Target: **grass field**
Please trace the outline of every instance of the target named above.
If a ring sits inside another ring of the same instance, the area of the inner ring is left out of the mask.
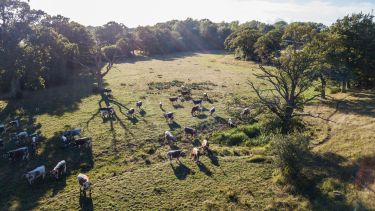
[[[30,131],[39,130],[45,139],[39,144],[37,154],[28,161],[12,163],[5,160],[0,160],[0,210],[115,210],[166,209],[211,210],[318,209],[330,209],[336,207],[349,210],[356,207],[355,202],[367,210],[375,207],[370,198],[375,196],[368,189],[357,190],[353,187],[355,178],[346,179],[346,173],[354,175],[363,156],[372,157],[375,152],[373,134],[363,132],[374,130],[374,117],[370,109],[375,103],[373,94],[358,92],[366,96],[349,97],[332,117],[341,124],[335,124],[314,119],[306,119],[313,131],[314,139],[313,153],[324,156],[328,152],[346,159],[345,162],[328,164],[322,167],[313,179],[317,182],[315,187],[322,193],[315,199],[308,195],[296,196],[286,192],[272,181],[273,166],[267,161],[254,162],[256,156],[264,156],[265,147],[227,147],[213,144],[212,148],[215,152],[215,156],[202,158],[202,164],[198,165],[186,157],[179,166],[176,162],[171,166],[165,157],[165,153],[172,148],[180,148],[188,152],[204,138],[210,138],[213,131],[227,130],[226,120],[240,109],[232,106],[235,98],[244,98],[252,96],[246,80],[256,80],[252,74],[258,70],[256,64],[234,60],[232,56],[217,52],[185,53],[149,58],[139,58],[118,64],[105,78],[107,84],[113,91],[113,96],[110,100],[116,111],[116,118],[112,121],[103,122],[98,111],[100,104],[104,105],[101,96],[93,93],[94,80],[90,76],[79,78],[72,84],[41,91],[28,93],[23,99],[15,101],[4,101],[0,103],[0,119],[4,121],[15,115],[22,117],[23,124]],[[185,101],[175,108],[168,102],[168,97],[177,95],[181,84],[192,88],[192,98],[201,97],[204,92],[208,93],[210,100],[202,105],[207,109],[215,106],[217,110],[215,117],[210,117],[207,111],[198,117],[193,118],[190,113],[192,105],[191,101]],[[49,177],[30,186],[22,176],[26,171],[43,164],[50,170],[61,159],[67,160],[69,173],[65,180],[57,181]],[[57,137],[62,131],[75,127],[82,127],[83,135],[93,137],[93,150],[64,149]],[[91,199],[80,198],[76,178],[79,172],[85,172],[93,182],[93,194]],[[336,173],[345,178],[339,181],[345,185],[339,191],[344,193],[344,199],[340,200],[332,199],[329,194],[338,188],[324,192],[322,185],[339,178]],[[328,102],[311,105],[307,109],[328,116],[335,111],[335,99],[341,99],[342,95],[331,95],[333,99]],[[181,127],[190,126],[198,128],[198,138],[190,141],[181,135]],[[167,129],[179,137],[177,143],[173,146],[165,145],[160,138]],[[144,104],[144,111],[136,113],[136,119],[128,118],[125,114],[140,99]],[[164,104],[164,110],[175,112],[175,124],[168,125],[159,106],[161,100]],[[346,125],[350,123],[355,130],[348,132]],[[363,104],[364,108],[357,106],[353,109],[351,103]],[[7,149],[15,148],[13,143],[6,143]],[[357,102],[357,97],[366,102]],[[333,169],[342,166],[337,172]]]

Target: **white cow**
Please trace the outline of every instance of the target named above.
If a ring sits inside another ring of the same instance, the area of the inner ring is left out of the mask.
[[[32,184],[36,178],[42,177],[43,180],[45,178],[46,170],[45,166],[43,165],[41,166],[40,166],[31,171],[29,171],[29,172],[25,174],[26,179],[28,180],[29,184]]]
[[[88,192],[89,190],[90,196],[91,194],[91,182],[89,181],[89,177],[87,175],[80,173],[77,177],[78,182],[80,186],[80,194],[82,191],[85,195],[87,190]]]
[[[63,160],[58,163],[57,164],[51,172],[52,175],[55,176],[56,179],[59,179],[59,176],[66,173],[66,162],[67,161]]]

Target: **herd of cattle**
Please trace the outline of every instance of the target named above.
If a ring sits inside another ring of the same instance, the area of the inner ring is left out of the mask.
[[[12,161],[21,160],[28,160],[30,151],[28,145],[31,145],[31,152],[35,153],[39,137],[37,133],[28,134],[27,130],[21,130],[21,123],[19,119],[15,119],[7,124],[0,124],[0,149],[4,149],[4,142],[2,137],[9,136],[9,139],[18,145],[22,145],[15,149],[7,152],[3,155],[3,158],[7,158]],[[81,137],[82,130],[78,128],[77,128],[63,132],[59,137],[64,147],[91,148],[92,146],[92,141],[90,137]],[[32,170],[27,172],[24,176],[27,180],[30,185],[38,178],[44,179],[47,173],[45,165],[41,165]],[[50,175],[57,179],[66,174],[67,168],[67,162],[61,159],[51,171],[49,171]],[[210,152],[208,140],[204,139],[202,143],[201,147],[194,147],[191,152],[191,157],[195,162],[199,162],[200,153],[200,149],[205,153],[209,154]],[[77,177],[78,183],[80,187],[80,193],[82,192],[86,195],[86,191],[90,191],[91,196],[91,183],[88,176],[81,173]],[[194,117],[203,111],[202,103],[208,99],[208,96],[205,92],[202,99],[192,99],[193,105],[191,111],[191,115]],[[178,162],[180,157],[185,157],[186,153],[181,150],[171,150],[165,155],[170,162],[175,158]],[[115,110],[110,105],[104,108],[100,108],[99,111],[103,119],[109,118],[113,118],[115,114]],[[162,101],[159,104],[160,109],[164,112],[164,116],[169,125],[174,122],[174,112],[165,112]],[[187,95],[191,93],[183,89],[180,95],[175,97],[170,97],[169,100],[172,104],[174,106]],[[171,144],[177,141],[177,138],[169,131],[164,132],[164,139],[166,143]],[[187,138],[191,137],[195,137],[197,133],[196,129],[189,127],[184,127],[184,132]],[[134,108],[130,108],[127,113],[128,116],[133,118],[136,110]],[[246,108],[241,111],[241,116],[250,114],[250,108]],[[142,101],[139,101],[134,104],[140,111],[142,108]],[[211,117],[216,111],[215,106],[208,110]],[[231,127],[235,127],[235,123],[229,117],[228,124]],[[103,92],[110,94],[111,90],[106,88]]]

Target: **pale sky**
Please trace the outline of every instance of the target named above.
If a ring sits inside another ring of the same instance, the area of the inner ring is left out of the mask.
[[[115,21],[124,24],[129,27],[135,27],[141,25],[153,25],[159,22],[163,22],[174,19],[183,20],[189,17],[196,19],[200,19],[207,18],[215,22],[239,20],[241,23],[245,21],[256,20],[268,23],[273,23],[278,20],[284,20],[288,22],[297,21],[308,21],[319,22],[329,25],[348,14],[360,12],[368,13],[375,9],[375,0],[30,0],[31,7],[35,9],[40,9],[52,15],[60,14],[84,25],[90,25],[95,26],[102,25],[110,21]]]

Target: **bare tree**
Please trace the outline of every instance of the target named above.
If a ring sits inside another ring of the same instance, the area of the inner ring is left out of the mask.
[[[313,78],[313,71],[311,71],[311,65],[313,61],[309,56],[309,55],[302,50],[297,50],[290,46],[282,53],[281,58],[275,59],[274,63],[275,67],[266,68],[262,66],[260,66],[261,73],[254,75],[259,79],[268,83],[260,83],[267,86],[267,89],[262,89],[249,80],[249,84],[259,99],[260,104],[264,106],[278,117],[281,121],[283,130],[287,132],[290,128],[290,124],[292,119],[297,116],[302,115],[303,108],[306,103],[316,98],[319,95],[315,95],[309,98],[305,98],[304,93],[312,86]]]

